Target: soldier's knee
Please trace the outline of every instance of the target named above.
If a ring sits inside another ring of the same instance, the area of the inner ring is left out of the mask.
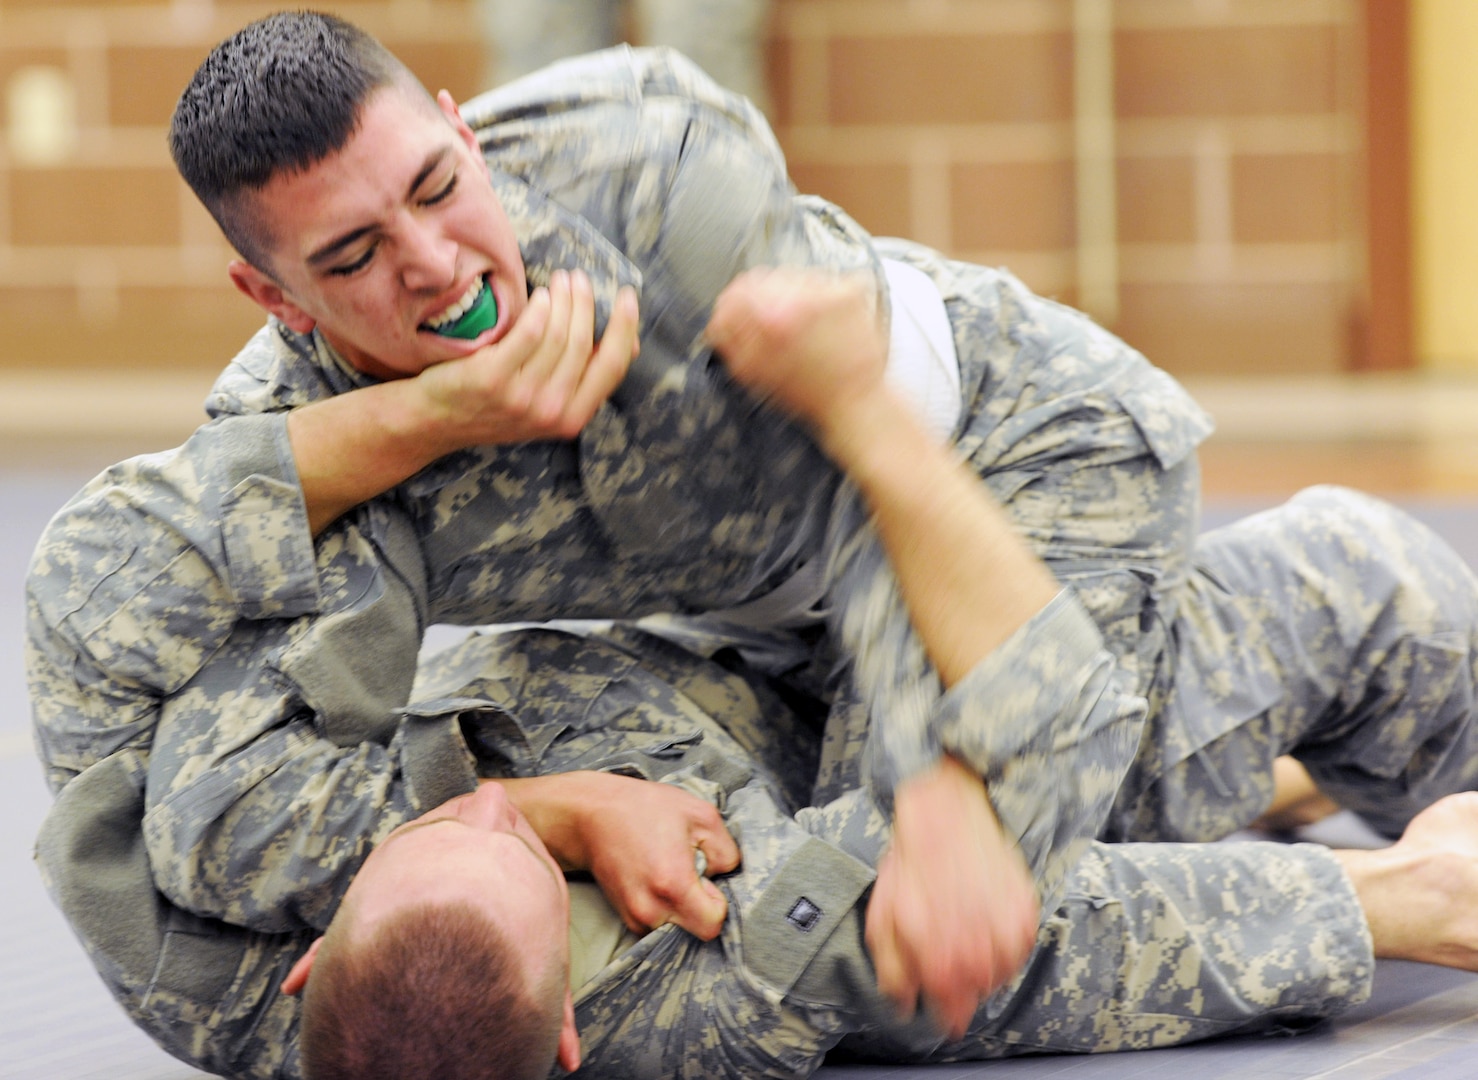
[[[1304,543],[1317,545],[1323,552],[1324,569],[1329,572],[1352,571],[1351,587],[1367,586],[1360,591],[1386,592],[1398,616],[1415,617],[1420,613],[1431,619],[1433,630],[1466,630],[1478,636],[1478,582],[1469,566],[1443,537],[1409,512],[1381,498],[1346,487],[1323,485],[1300,492],[1287,503]]]

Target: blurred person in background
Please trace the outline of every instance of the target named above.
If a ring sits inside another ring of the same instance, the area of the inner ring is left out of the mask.
[[[480,11],[489,53],[489,86],[519,77],[560,59],[597,50],[623,41],[628,26],[643,44],[670,46],[685,54],[720,84],[749,98],[764,111],[769,112],[761,50],[768,0],[512,0],[480,0]]]

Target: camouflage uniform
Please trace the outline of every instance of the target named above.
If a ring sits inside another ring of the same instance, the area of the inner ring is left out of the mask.
[[[882,257],[911,263],[938,287],[959,354],[964,408],[955,441],[1045,557],[1075,587],[1122,660],[1091,707],[1102,718],[1124,718],[1122,738],[1079,764],[1082,798],[1044,792],[1000,813],[1019,836],[1032,826],[1043,847],[1028,852],[1047,892],[1074,854],[1066,845],[1095,833],[1132,758],[1149,678],[1139,659],[1159,655],[1195,519],[1194,445],[1209,429],[1205,417],[1170,378],[1080,314],[1036,298],[1006,273],[948,261],[913,243],[874,240],[832,204],[793,192],[774,138],[756,110],[668,51],[615,50],[567,62],[472,101],[462,111],[478,135],[535,285],[563,266],[590,272],[602,319],[623,282],[640,287],[642,353],[619,389],[575,441],[474,449],[451,455],[353,513],[347,527],[381,550],[393,529],[409,528],[419,540],[427,601],[421,625],[742,611],[780,593],[804,595],[780,621],[793,623],[790,676],[837,702],[814,798],[824,802],[866,781],[886,798],[896,784],[939,759],[939,683],[915,635],[859,496],[796,424],[747,397],[708,350],[703,334],[715,296],[743,268],[775,262],[870,274],[883,290]],[[223,373],[208,403],[222,430],[202,433],[187,455],[211,474],[199,487],[204,522],[222,522],[209,556],[247,618],[304,614],[321,623],[330,615],[311,570],[312,542],[291,465],[284,411],[373,381],[345,364],[320,337],[298,335],[272,322]],[[1051,730],[1055,718],[1027,703],[1001,701],[999,761]],[[174,859],[199,843],[193,834],[157,853]],[[294,656],[325,648],[314,629]]]
[[[1195,448],[1206,419],[1169,378],[1081,316],[1033,296],[1005,273],[950,262],[913,244],[872,240],[833,206],[792,193],[775,143],[754,112],[666,54],[615,52],[562,66],[469,105],[535,283],[560,266],[588,269],[603,313],[622,282],[643,292],[642,358],[579,440],[456,453],[337,522],[315,542],[309,534],[285,430],[285,409],[367,383],[321,341],[270,323],[237,358],[210,399],[215,419],[178,451],[123,463],[90,485],[50,526],[31,569],[29,667],[40,751],[59,799],[42,840],[43,867],[110,985],[164,1045],[212,1069],[292,1076],[292,1004],[272,1000],[285,967],[329,917],[366,852],[391,828],[473,785],[464,731],[502,713],[474,696],[453,703],[412,693],[417,648],[427,623],[737,610],[821,568],[817,619],[766,640],[767,675],[823,694],[831,707],[819,749],[777,708],[741,742],[770,782],[725,804],[747,854],[723,957],[755,937],[744,916],[790,863],[764,830],[799,835],[765,792],[777,790],[848,871],[820,906],[845,957],[741,979],[760,994],[735,1007],[730,1027],[794,1071],[871,1014],[853,915],[893,786],[949,749],[986,775],[1002,823],[1020,840],[1054,915],[1020,994],[999,996],[970,1047],[926,1052],[988,1054],[1011,1046],[1103,1049],[1182,1039],[1277,1014],[1316,1015],[1362,994],[1370,963],[1358,911],[1328,856],[1275,849],[1252,857],[1277,869],[1254,881],[1228,855],[1093,845],[1089,839],[1198,839],[1230,832],[1262,808],[1270,757],[1296,748],[1334,793],[1387,808],[1392,827],[1435,791],[1472,784],[1466,768],[1474,587],[1464,568],[1415,523],[1346,493],[1324,492],[1195,551]],[[955,334],[966,405],[955,443],[1070,591],[1031,624],[1030,645],[993,655],[958,693],[940,694],[857,496],[794,425],[747,400],[702,347],[702,329],[716,291],[744,266],[778,261],[878,273],[879,254],[913,263],[937,284]],[[617,1067],[673,1071],[634,1057],[654,1021],[614,989],[581,1001],[583,1022]],[[743,1054],[739,1036],[664,1049],[673,1068],[687,1057]],[[573,728],[608,679],[562,683]],[[1274,968],[1229,981],[1216,958],[1267,954]],[[1218,906],[1227,893],[1269,925],[1224,925]],[[628,970],[687,971],[686,946]],[[926,1053],[904,1033],[885,1031],[890,1052]],[[718,698],[702,705],[731,734],[740,728]],[[1132,978],[1096,960],[1111,940]],[[137,920],[123,933],[113,915],[124,902]],[[856,994],[836,1003],[809,979]],[[1146,956],[1177,974],[1156,979]]]
[[[440,744],[442,766],[504,777],[595,767],[677,784],[719,806],[745,854],[742,868],[720,880],[731,914],[719,939],[703,943],[670,925],[647,934],[575,993],[586,1072],[601,1078],[807,1076],[839,1042],[854,1054],[920,1060],[1168,1045],[1214,1034],[1304,1025],[1362,999],[1374,964],[1359,909],[1338,863],[1322,848],[1273,845],[1092,844],[1071,873],[1025,973],[983,1009],[966,1040],[945,1045],[922,1024],[900,1024],[877,993],[862,941],[862,918],[873,866],[888,839],[887,817],[866,788],[791,814],[806,777],[770,767],[806,754],[813,737],[798,725],[777,755],[776,721],[790,714],[768,679],[700,658],[640,630],[620,626],[590,638],[539,628],[476,636],[424,663],[393,743]],[[316,932],[299,928],[270,934],[188,914],[156,893],[142,836],[152,816],[149,754],[123,749],[88,769],[63,789],[42,833],[38,852],[50,885],[108,983],[133,1018],[167,1050],[203,1068],[236,1077],[298,1079],[298,1002],[276,988]],[[1076,602],[1066,593],[995,655],[1020,673],[1004,688],[1017,692],[1047,673],[1090,692],[1108,661]],[[281,865],[232,866],[240,892],[258,897],[289,891],[307,859],[344,840],[313,825],[323,802],[311,790],[281,812],[303,823],[277,835]],[[1001,685],[1000,672],[984,666],[951,691],[948,700],[962,743],[971,743],[992,711],[981,706]],[[260,775],[269,787],[271,759],[258,758],[254,774],[221,766],[222,802]],[[436,771],[408,753],[399,786],[412,786]],[[1066,737],[1102,737],[1066,724]],[[386,751],[372,741],[356,749],[365,756]],[[1024,775],[1007,773],[998,792]]]

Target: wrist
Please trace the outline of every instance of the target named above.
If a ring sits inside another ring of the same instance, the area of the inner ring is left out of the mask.
[[[884,473],[921,452],[920,443],[932,445],[931,441],[904,401],[886,384],[880,382],[861,392],[837,395],[813,424],[822,449],[845,471],[864,484],[870,477]]]
[[[408,467],[410,475],[446,455],[464,447],[464,443],[456,438],[451,410],[444,400],[421,377],[386,382],[377,388],[385,392],[380,404],[380,429],[384,434],[386,448]]]
[[[935,764],[900,783],[894,791],[895,830],[933,832],[941,822],[958,821],[963,806],[983,804],[989,809],[989,801],[984,782],[979,776],[951,755],[943,754]]]
[[[589,846],[586,842],[587,824],[593,800],[589,791],[591,779],[603,775],[587,771],[534,777],[487,781],[502,784],[515,808],[523,815],[562,868],[568,871],[586,870],[590,868]]]

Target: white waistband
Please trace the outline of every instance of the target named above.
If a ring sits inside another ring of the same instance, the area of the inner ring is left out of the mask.
[[[923,272],[900,261],[884,258],[881,262],[888,281],[891,303],[890,349],[886,373],[889,383],[910,401],[928,428],[943,442],[951,438],[960,419],[963,406],[960,367],[944,302],[932,280]]]

